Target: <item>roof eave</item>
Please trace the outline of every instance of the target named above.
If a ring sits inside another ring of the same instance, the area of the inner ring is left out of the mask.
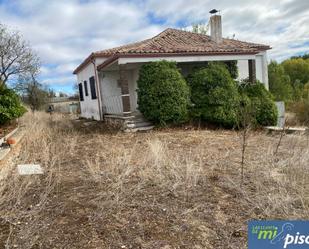
[[[117,60],[119,57],[118,55],[113,55],[115,56],[112,56],[105,61],[99,65],[97,66],[97,70],[100,70],[104,68]]]
[[[122,53],[112,55],[105,61],[101,64],[97,66],[97,70],[100,70],[106,67],[120,58],[127,58],[148,57],[163,57],[184,56],[202,56],[231,55],[252,55],[257,54],[262,51],[258,50],[255,50],[257,51],[251,51],[223,52],[206,52],[208,53],[202,52],[196,52],[176,53],[126,53],[120,54]]]
[[[95,53],[91,53],[77,68],[73,71],[73,74],[77,74],[79,72],[92,61],[97,58],[102,58],[102,57],[104,58],[109,56],[107,55],[99,54]]]

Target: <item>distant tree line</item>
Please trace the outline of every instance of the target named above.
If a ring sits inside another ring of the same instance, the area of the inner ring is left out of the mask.
[[[276,100],[281,101],[285,101],[289,110],[293,112],[297,115],[299,121],[306,125],[309,125],[309,53],[301,56],[295,56],[280,63],[273,61],[269,64],[268,68],[269,78],[269,85],[271,93],[273,94]]]
[[[281,101],[290,102],[294,102],[299,101],[303,99],[308,98],[309,91],[309,54],[297,57],[293,57],[284,61],[281,63],[277,63],[276,61],[272,61],[268,66],[269,78],[269,84],[270,90],[274,96],[276,100]]]

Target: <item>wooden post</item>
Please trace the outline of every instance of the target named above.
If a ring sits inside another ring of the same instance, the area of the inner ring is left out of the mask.
[[[252,59],[248,60],[249,76],[249,82],[253,84],[256,82],[256,61]]]
[[[119,65],[119,73],[120,77],[119,81],[121,89],[123,109],[123,113],[124,115],[128,115],[131,114],[130,97],[129,88],[128,77],[127,73],[128,73],[126,69],[126,65]]]

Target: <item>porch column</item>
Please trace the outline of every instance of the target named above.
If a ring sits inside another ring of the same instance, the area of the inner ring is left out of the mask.
[[[119,81],[121,89],[121,93],[123,108],[123,114],[125,115],[129,115],[131,112],[130,99],[129,86],[127,73],[126,66],[125,64],[120,64],[119,67],[119,74],[120,76]]]
[[[256,82],[256,61],[252,59],[248,60],[249,78],[249,82],[254,83]]]

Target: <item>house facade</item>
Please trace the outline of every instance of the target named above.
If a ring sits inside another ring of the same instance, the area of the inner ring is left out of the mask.
[[[153,38],[130,44],[110,49],[94,52],[77,67],[74,72],[77,76],[77,81],[79,85],[81,116],[87,118],[91,118],[97,120],[102,120],[112,118],[124,119],[134,116],[138,111],[137,81],[139,76],[139,70],[142,65],[149,62],[162,60],[175,61],[183,74],[185,76],[191,72],[193,68],[211,61],[237,61],[239,72],[239,78],[249,78],[253,83],[257,78],[268,90],[267,55],[267,51],[271,48],[266,45],[252,43],[231,39],[222,38],[221,15],[214,15],[210,17],[211,32],[211,36],[173,29],[167,29]]]

